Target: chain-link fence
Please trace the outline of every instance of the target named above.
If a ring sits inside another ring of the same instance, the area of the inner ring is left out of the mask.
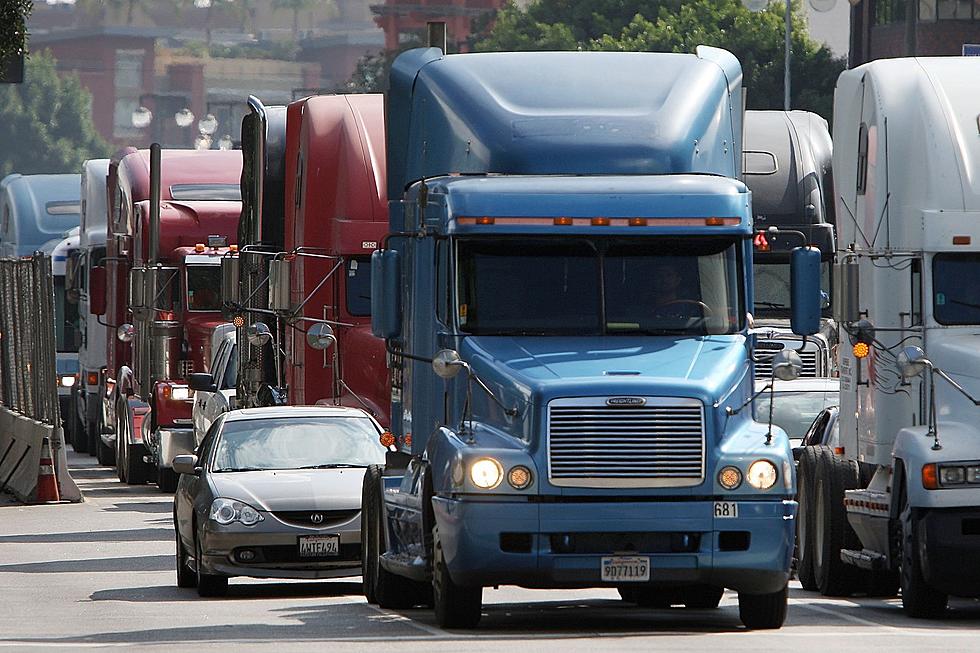
[[[43,439],[49,439],[55,462],[56,475],[62,499],[79,500],[78,491],[68,473],[59,409],[57,387],[54,298],[54,282],[50,257],[38,253],[29,258],[13,259],[0,259],[0,489],[9,491],[26,501],[34,501]]]

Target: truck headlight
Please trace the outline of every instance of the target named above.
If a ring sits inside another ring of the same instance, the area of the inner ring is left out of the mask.
[[[176,401],[184,401],[189,400],[192,396],[192,392],[188,386],[180,386],[176,385],[172,387],[171,398]]]
[[[218,497],[212,502],[209,513],[209,518],[217,523],[221,525],[228,525],[236,521],[248,526],[250,526],[264,520],[264,517],[253,507],[245,503],[230,499]]]
[[[60,375],[59,379],[59,383],[61,387],[70,388],[74,386],[77,380],[75,375]]]
[[[492,489],[498,486],[503,476],[503,469],[499,462],[491,458],[484,458],[478,460],[471,464],[470,469],[470,477],[474,485],[482,489]]]
[[[756,489],[761,490],[767,490],[775,485],[778,475],[776,467],[768,460],[761,459],[755,461],[749,465],[747,472],[747,480],[750,485]]]

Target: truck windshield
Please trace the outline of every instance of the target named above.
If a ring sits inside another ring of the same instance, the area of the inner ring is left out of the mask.
[[[463,240],[458,243],[457,312],[460,329],[465,333],[488,335],[697,335],[735,333],[741,328],[744,311],[740,289],[740,251],[734,239],[678,239],[564,238],[510,239],[492,241]]]
[[[980,274],[980,254],[970,253],[968,254],[937,254],[933,261],[933,292],[934,314],[937,323],[945,325],[980,325],[980,286],[970,281],[977,279]]]
[[[788,257],[775,260],[768,259],[755,255],[753,263],[754,291],[754,316],[759,317],[789,317],[791,305],[790,280],[790,265]],[[825,259],[821,264],[821,290],[827,295],[822,310],[824,317],[831,317],[831,262]]]
[[[216,311],[221,309],[220,291],[221,283],[221,270],[219,265],[192,265],[187,267],[187,305],[189,311]]]
[[[239,185],[235,184],[175,184],[170,187],[172,200],[197,201],[241,201],[241,190]]]
[[[55,325],[56,351],[61,352],[78,352],[80,337],[78,304],[68,301],[64,276],[56,276],[54,280],[55,308]]]

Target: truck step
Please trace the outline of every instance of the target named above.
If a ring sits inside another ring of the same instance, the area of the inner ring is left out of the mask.
[[[841,560],[846,563],[870,571],[875,571],[887,569],[887,557],[880,553],[866,549],[860,551],[843,549],[841,552]]]
[[[389,552],[380,556],[380,563],[383,568],[389,572],[421,582],[427,582],[431,581],[431,577],[428,566],[425,560],[418,556],[410,559],[405,556],[397,556]]]

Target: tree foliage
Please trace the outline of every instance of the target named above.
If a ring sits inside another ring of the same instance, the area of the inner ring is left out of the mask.
[[[668,2],[613,0],[538,0],[523,10],[511,4],[501,11],[488,37],[477,43],[477,49],[483,51],[508,50],[580,49],[589,50],[693,52],[697,45],[710,45],[731,50],[741,62],[749,109],[780,109],[783,105],[784,41],[784,4],[774,3],[759,13],[752,13],[737,0],[691,0],[680,5]],[[815,112],[827,118],[831,116],[833,91],[837,77],[846,63],[810,38],[802,15],[797,10],[793,16],[791,107]],[[599,8],[607,13],[597,15]],[[591,22],[586,17],[591,10]]]
[[[0,150],[0,178],[15,171],[25,174],[79,172],[83,160],[109,156],[110,148],[97,133],[91,118],[91,97],[74,74],[63,78],[57,75],[54,58],[47,51],[32,54],[26,65],[24,84],[0,87],[0,143],[5,144]]]
[[[6,0],[0,3],[0,68],[12,59],[19,56],[26,51],[26,41],[27,37],[26,22],[33,7],[33,2],[29,0]]]

